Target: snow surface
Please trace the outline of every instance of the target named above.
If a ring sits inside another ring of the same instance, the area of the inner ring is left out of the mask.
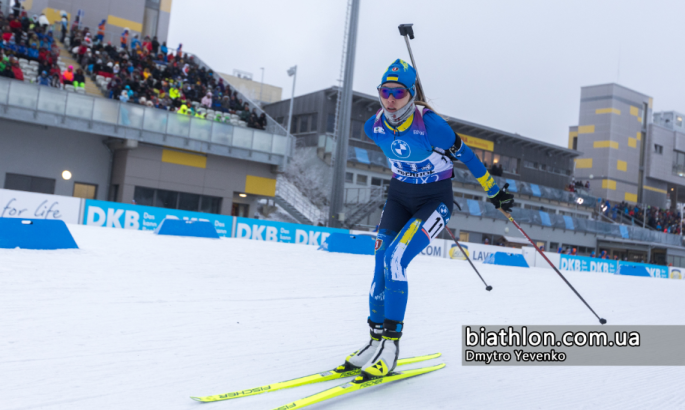
[[[0,249],[0,386],[3,409],[200,409],[271,409],[340,383],[335,381],[211,404],[194,403],[188,396],[218,394],[284,380],[332,368],[367,340],[367,296],[373,268],[373,257],[322,252],[311,246],[228,239],[215,240],[156,236],[149,232],[69,225],[81,250],[41,251]],[[685,394],[679,386],[685,375],[680,367],[461,367],[461,324],[597,324],[596,319],[552,270],[511,268],[477,265],[494,290],[488,293],[466,262],[420,257],[409,267],[410,295],[401,355],[405,357],[438,352],[447,366],[439,372],[385,386],[369,388],[310,408],[343,409],[553,409],[660,409],[685,408]],[[684,281],[570,272],[566,275],[596,311],[612,324],[685,324]]]

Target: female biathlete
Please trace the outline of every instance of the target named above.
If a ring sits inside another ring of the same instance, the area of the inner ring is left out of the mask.
[[[393,177],[389,185],[387,200],[382,213],[375,249],[375,270],[369,296],[370,315],[368,319],[371,338],[362,348],[346,358],[346,364],[359,368],[368,376],[376,377],[386,375],[396,367],[408,294],[407,266],[447,225],[453,209],[453,194],[451,180],[453,176],[453,160],[460,159],[478,180],[495,206],[510,211],[514,196],[499,188],[478,158],[442,118],[432,111],[425,102],[415,101],[416,89],[416,72],[412,66],[398,58],[384,73],[378,91],[382,108],[365,123],[365,132],[382,150],[391,162]]]

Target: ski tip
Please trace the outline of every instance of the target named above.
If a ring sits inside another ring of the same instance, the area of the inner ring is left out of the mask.
[[[190,396],[191,399],[196,401],[199,402],[204,402],[204,400],[200,397],[198,397]]]

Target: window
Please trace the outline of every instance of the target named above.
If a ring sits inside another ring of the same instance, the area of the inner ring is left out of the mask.
[[[488,151],[484,151],[482,154],[482,161],[486,168],[491,167],[493,163],[493,153]]]
[[[335,123],[335,114],[330,112],[327,116],[326,123],[326,132],[331,134],[334,133]]]
[[[673,171],[674,175],[685,176],[685,153],[676,151],[674,151],[674,156]]]
[[[221,212],[221,207],[222,199],[218,197],[204,196],[200,196],[200,206],[199,211],[207,213],[220,214]]]
[[[319,114],[315,113],[311,115],[311,120],[310,131],[314,131],[313,132],[317,131],[318,125],[318,115]]]
[[[165,190],[161,190],[143,187],[135,187],[134,194],[134,203],[140,205],[154,206],[159,207],[200,212],[219,214],[221,211],[222,198],[188,193],[184,193]]]
[[[5,180],[4,188],[15,190],[41,193],[54,194],[56,180],[54,179],[8,173],[7,172]]]
[[[346,172],[345,177],[345,182],[352,183],[354,182],[354,174],[350,172]]]
[[[110,191],[108,201],[115,202],[117,201],[118,197],[119,188],[119,184],[112,184],[110,187]]]
[[[173,191],[161,190],[156,190],[156,194],[155,199],[153,203],[153,206],[166,208],[177,209],[178,193]]]
[[[74,185],[73,196],[86,199],[95,199],[97,192],[97,185],[91,184],[81,183],[75,182]]]
[[[361,140],[363,139],[363,122],[357,121],[351,121],[350,134],[350,139]]]
[[[660,155],[663,154],[663,146],[659,145],[660,144],[655,144],[654,147],[654,151],[655,153]]]
[[[374,186],[381,186],[382,184],[382,179],[380,178],[372,177],[371,181],[371,185]]]
[[[477,157],[483,162],[483,150],[477,149],[472,149],[472,150]]]
[[[135,187],[134,194],[134,203],[140,205],[153,206],[154,200],[155,190],[150,188],[139,187]]]
[[[283,125],[284,117],[282,116],[278,117],[277,116],[276,122],[282,125]]]
[[[368,177],[365,175],[357,174],[357,185],[362,185],[366,186],[368,183]]]
[[[676,126],[681,127],[682,127],[683,123],[683,118],[681,116],[677,116],[676,121]]]
[[[308,132],[309,128],[309,122],[308,124],[309,118],[309,116],[302,116],[300,117],[300,121],[299,128],[300,132]]]
[[[233,203],[232,206],[231,216],[245,217],[249,217],[249,206],[250,205],[246,204]]]
[[[299,118],[300,117],[297,117],[293,116],[291,122],[291,128],[290,133],[293,134],[297,133],[297,126]]]
[[[524,167],[532,169],[537,169],[537,164],[533,162],[529,161],[524,161]]]
[[[192,211],[196,211],[199,209],[200,195],[194,194],[184,193],[180,193],[179,198],[178,209],[183,210]]]

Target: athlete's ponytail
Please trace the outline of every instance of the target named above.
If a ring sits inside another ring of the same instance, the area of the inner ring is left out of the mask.
[[[439,114],[426,102],[417,100],[413,103],[418,106],[422,106],[427,108],[434,112],[435,114],[444,119],[446,119]]]

